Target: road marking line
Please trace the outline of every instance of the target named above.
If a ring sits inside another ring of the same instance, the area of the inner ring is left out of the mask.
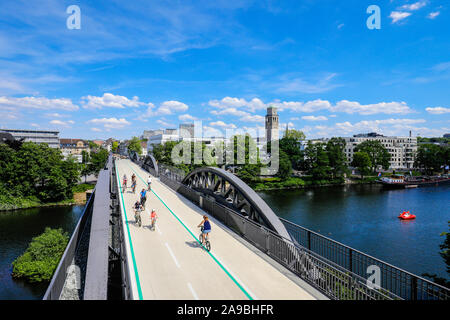
[[[166,242],[165,244],[167,248],[175,263],[178,268],[181,268],[175,256],[168,243]]]
[[[249,300],[253,300],[253,298],[244,287],[241,283],[236,280],[236,279],[224,266],[211,252],[206,251],[209,255],[217,264],[229,277],[238,287],[247,297]],[[203,244],[201,244],[199,240],[192,232],[184,223],[167,205],[158,195],[154,190],[153,187],[151,191],[158,198],[169,211],[182,225],[201,246],[204,247]],[[146,183],[136,171],[128,164],[127,164],[130,169],[146,184]],[[141,169],[140,167],[137,168]]]
[[[119,171],[117,165],[117,163],[115,163],[116,175],[116,177],[118,181],[118,187],[121,197],[119,200],[122,204],[122,205],[124,212],[125,224],[127,229],[129,245],[132,257],[133,264],[135,275],[135,277],[137,284],[138,295],[140,300],[143,300],[143,298],[141,286],[138,273],[136,260],[135,258],[131,236],[129,228],[127,214],[125,206],[125,202],[123,196],[122,188],[120,186],[120,176]]]
[[[191,284],[192,283],[187,283],[188,286],[191,292],[194,297],[195,300],[199,300],[199,299],[196,293]]]

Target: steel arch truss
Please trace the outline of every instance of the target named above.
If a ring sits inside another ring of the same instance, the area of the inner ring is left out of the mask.
[[[149,169],[153,169],[155,175],[158,175],[158,165],[155,158],[154,159],[153,155],[147,155],[144,161],[144,165],[143,163],[144,168],[148,170]]]
[[[279,219],[267,204],[249,186],[236,176],[222,169],[211,167],[203,167],[194,170],[185,177],[182,183],[192,189],[203,194],[214,198],[216,202],[230,208],[251,220],[256,222],[289,239],[290,237],[284,226]]]

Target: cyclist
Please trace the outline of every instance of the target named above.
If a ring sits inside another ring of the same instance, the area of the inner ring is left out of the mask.
[[[130,181],[135,182],[136,180],[136,176],[133,172],[131,179],[133,179]]]
[[[143,190],[140,193],[140,202],[142,206],[144,209],[145,210],[146,194],[147,191],[145,189],[141,189]]]
[[[147,180],[148,187],[148,191],[151,191],[151,187],[152,179],[150,175]]]
[[[207,216],[205,215],[204,214],[202,222],[197,226],[200,227],[203,225],[202,238],[202,243],[204,243],[206,237],[207,240],[208,238],[208,236],[211,231],[211,225],[209,220]]]
[[[127,186],[127,178],[126,174],[124,174],[123,179],[123,187],[126,188]]]
[[[135,193],[136,187],[136,180],[134,180],[133,182],[132,180],[131,189],[132,187],[132,192]]]
[[[156,213],[155,209],[152,209],[150,216],[151,220],[151,228],[153,229],[155,228],[156,220],[158,216]]]
[[[136,201],[134,205],[134,217],[136,221],[141,220],[140,217],[141,219],[140,214],[141,216],[142,207],[139,201]]]

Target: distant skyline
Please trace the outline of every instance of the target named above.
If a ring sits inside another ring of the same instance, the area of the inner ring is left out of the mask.
[[[101,139],[113,138],[124,139],[142,135],[143,130],[177,128],[179,124],[202,120],[206,136],[221,136],[228,129],[263,128],[266,109],[270,104],[279,108],[280,128],[283,132],[286,126],[304,131],[308,138],[347,136],[360,133],[377,132],[386,135],[408,136],[411,129],[414,136],[440,136],[450,132],[450,3],[442,0],[387,0],[381,1],[349,0],[344,2],[330,0],[262,1],[241,0],[193,1],[104,1],[19,0],[0,2],[0,128],[59,130],[62,138]],[[368,5],[377,4],[381,11],[381,30],[369,30],[366,25]],[[81,29],[68,30],[66,7],[76,4],[81,9]]]

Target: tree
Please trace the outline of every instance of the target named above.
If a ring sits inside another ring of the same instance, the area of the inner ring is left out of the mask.
[[[300,167],[300,163],[303,158],[303,154],[300,148],[300,143],[298,139],[291,137],[283,137],[279,142],[279,146],[280,150],[284,152],[287,156],[290,159],[292,168],[296,169],[297,171]]]
[[[56,229],[46,228],[44,233],[37,237],[33,238],[29,246],[24,253],[12,263],[13,267],[12,276],[16,278],[23,278],[31,282],[37,282],[50,281],[63,253],[67,245],[69,238],[68,234],[61,229]]]
[[[365,152],[355,152],[353,158],[353,160],[351,164],[352,166],[358,168],[359,171],[361,175],[361,179],[363,179],[364,175],[365,175],[369,174],[372,164],[370,158],[370,156]]]
[[[422,168],[429,174],[433,174],[433,172],[441,171],[441,166],[444,166],[450,162],[448,158],[449,156],[449,152],[450,148],[441,147],[441,146],[433,144],[425,144],[419,146],[416,157],[414,165],[416,167]]]
[[[308,173],[316,180],[328,179],[331,169],[329,165],[329,160],[328,155],[325,149],[326,145],[325,143],[317,143],[313,144],[310,140],[305,150],[305,156],[306,160],[305,160]]]
[[[386,170],[389,169],[391,156],[387,149],[382,145],[380,141],[367,140],[355,146],[355,152],[365,152],[369,156],[371,164],[370,169],[374,174],[379,166]]]
[[[109,154],[107,150],[103,148],[101,148],[96,152],[91,152],[90,157],[91,161],[89,165],[89,169],[91,173],[95,173],[96,174],[101,170],[104,168],[109,156]]]
[[[280,178],[285,179],[289,178],[291,176],[292,172],[292,166],[291,161],[288,156],[284,151],[280,150],[279,155],[279,169],[277,174]]]
[[[142,154],[142,150],[141,141],[138,137],[134,137],[129,141],[128,148],[129,151],[133,151],[140,155]]]
[[[329,163],[333,177],[334,178],[338,176],[342,176],[347,170],[348,172],[347,165],[347,159],[344,151],[346,146],[346,141],[342,138],[337,138],[333,137],[328,141],[326,146],[326,150],[328,154]]]
[[[119,145],[119,142],[118,141],[114,141],[113,140],[111,149],[113,153],[116,153]]]
[[[300,141],[305,140],[306,136],[305,135],[302,131],[293,129],[287,129],[284,136],[286,138],[292,138],[298,141]]]

